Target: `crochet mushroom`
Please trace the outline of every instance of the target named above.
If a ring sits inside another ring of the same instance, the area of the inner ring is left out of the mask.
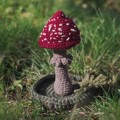
[[[54,89],[55,93],[61,96],[65,96],[70,94],[73,92],[72,81],[68,73],[68,64],[70,64],[72,60],[72,57],[69,53],[68,55],[66,50],[78,44],[79,44],[80,40],[80,32],[76,25],[74,24],[72,20],[65,16],[65,14],[61,11],[59,10],[50,18],[48,22],[45,26],[41,34],[38,42],[40,47],[50,49],[54,50],[53,51],[53,56],[50,62],[50,63],[54,65],[55,69],[55,76]]]

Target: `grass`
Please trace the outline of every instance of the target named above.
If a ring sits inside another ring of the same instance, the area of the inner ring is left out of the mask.
[[[81,119],[82,120],[95,120],[93,119],[97,120],[95,119],[100,120],[119,120],[120,115],[118,111],[120,110],[119,106],[120,102],[117,95],[116,97],[115,95],[111,97],[112,96],[106,93],[105,95],[104,93],[104,96],[96,98],[96,101],[90,106],[84,107],[86,108],[81,108],[75,109],[73,110],[73,114],[68,116],[67,116],[66,120],[70,119],[71,120],[75,120],[73,119],[77,120]],[[120,95],[118,92],[113,93],[118,95]]]
[[[96,3],[92,2],[85,3],[83,2],[71,0],[70,1],[52,0],[45,2],[42,0],[28,0],[24,1],[6,0],[1,0],[0,3],[0,67],[0,118],[3,120],[19,120],[17,119],[30,120],[47,119],[51,120],[58,119],[68,119],[69,117],[68,112],[57,112],[55,113],[50,111],[44,110],[40,104],[36,102],[31,101],[30,94],[29,96],[30,91],[29,90],[31,86],[36,80],[40,75],[54,72],[53,67],[49,65],[50,58],[52,57],[52,51],[44,49],[39,48],[37,43],[39,35],[48,19],[50,18],[53,13],[59,9],[61,9],[70,17],[74,18],[78,27],[81,31],[81,44],[73,48],[68,51],[73,55],[74,59],[70,67],[69,71],[72,73],[81,75],[83,77],[89,70],[97,75],[102,74],[109,79],[115,76],[119,82],[120,70],[120,50],[119,48],[120,44],[119,40],[120,36],[120,20],[119,13],[101,4],[101,8],[95,8]],[[119,117],[119,99],[115,99],[113,98],[119,95],[114,94],[112,98],[109,95],[102,97],[90,106],[90,114],[87,114],[91,120],[95,113],[105,113],[99,116],[101,120],[105,120],[109,119],[109,115],[112,120],[117,120]],[[80,112],[84,112],[80,108]],[[88,7],[84,8],[85,4]],[[78,112],[77,115],[80,117]],[[91,113],[93,116],[90,116]]]
[[[22,100],[24,99],[20,100],[21,99],[14,101],[8,101],[4,99],[4,102],[2,99],[0,102],[0,116],[2,120],[20,120],[18,119],[27,120],[43,120],[41,119],[48,120],[46,119],[53,120],[57,119],[59,120],[63,119],[67,114],[67,112],[60,112],[62,113],[55,111],[57,112],[48,111],[43,108],[39,102],[26,99]]]

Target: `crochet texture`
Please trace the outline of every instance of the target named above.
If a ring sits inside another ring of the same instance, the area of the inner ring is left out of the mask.
[[[65,16],[65,14],[61,11],[57,11],[49,20],[47,24],[45,26],[41,34],[40,33],[40,37],[38,42],[40,47],[51,49],[66,49],[70,48],[74,46],[80,42],[80,32],[76,25],[74,24],[72,20]]]

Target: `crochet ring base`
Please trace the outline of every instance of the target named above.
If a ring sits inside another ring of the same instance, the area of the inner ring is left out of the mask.
[[[33,85],[31,90],[32,98],[35,100],[39,101],[43,106],[44,107],[51,110],[69,110],[73,108],[76,103],[77,105],[77,107],[83,107],[89,104],[94,98],[93,95],[94,97],[94,91],[96,90],[92,89],[89,89],[86,91],[80,94],[81,93],[73,92],[80,89],[80,87],[78,83],[77,82],[77,78],[79,78],[71,75],[73,86],[74,91],[69,95],[67,96],[60,96],[56,94],[55,95],[53,84],[54,86],[55,76],[54,74],[49,74],[51,75],[47,75],[41,78]]]

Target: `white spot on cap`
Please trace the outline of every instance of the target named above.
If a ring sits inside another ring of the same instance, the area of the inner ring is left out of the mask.
[[[50,40],[52,40],[52,37],[50,37]]]
[[[71,33],[68,34],[71,35]]]
[[[62,28],[58,28],[59,31],[62,31]]]
[[[76,32],[76,30],[74,29],[69,29],[73,32]]]
[[[62,32],[58,32],[59,35],[62,35]]]
[[[56,33],[58,32],[54,33],[54,34],[58,34]]]
[[[46,43],[51,43],[49,41]]]
[[[47,27],[45,24],[45,29]]]
[[[59,26],[62,26],[62,24],[59,24]]]
[[[44,37],[46,34],[47,33],[43,33]]]
[[[53,20],[55,21],[57,19],[54,18]]]
[[[56,27],[55,23],[54,26],[55,27]]]
[[[49,31],[51,31],[52,25],[53,24],[50,24],[48,30]]]
[[[76,28],[76,25],[73,26]]]
[[[48,40],[46,39],[48,38],[44,38],[44,41]]]
[[[58,16],[57,19],[59,18]]]
[[[64,35],[60,36],[63,37],[67,37]]]
[[[69,23],[66,23],[66,25],[69,25]]]
[[[49,35],[52,36],[54,34],[52,33]]]
[[[61,42],[63,41],[59,41],[57,42]]]
[[[52,32],[55,32],[55,30],[52,30]]]
[[[52,38],[55,40],[57,38]]]
[[[69,36],[66,40],[67,41],[71,40],[70,39]]]

